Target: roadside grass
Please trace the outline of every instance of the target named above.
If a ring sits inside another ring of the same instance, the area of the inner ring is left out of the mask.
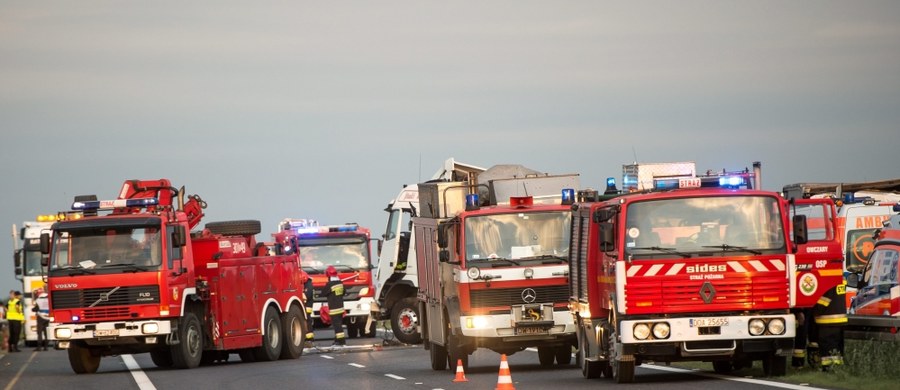
[[[900,343],[880,341],[846,340],[845,344],[844,365],[837,366],[827,373],[807,365],[799,369],[788,367],[784,377],[770,377],[765,379],[795,384],[837,389],[896,390],[900,376]],[[761,362],[756,361],[752,367],[734,371],[732,375],[742,377],[765,378]],[[703,362],[678,362],[671,365],[678,367],[713,372],[712,364]],[[788,366],[792,359],[788,358]]]

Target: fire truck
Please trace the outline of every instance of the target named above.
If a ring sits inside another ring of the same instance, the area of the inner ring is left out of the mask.
[[[40,240],[41,249],[48,257],[48,286],[52,322],[49,332],[60,348],[67,349],[70,366],[78,374],[97,372],[102,356],[150,352],[151,360],[159,367],[191,368],[229,358],[228,354],[235,352],[245,361],[291,359],[301,356],[306,325],[302,286],[308,276],[301,270],[297,254],[266,257],[266,248],[253,239],[261,228],[256,220],[209,222],[202,231],[188,232],[200,223],[206,203],[197,195],[190,195],[185,203],[184,188],[175,189],[167,179],[125,181],[116,200],[97,200],[96,195],[77,196],[71,208],[84,214],[81,219],[65,219],[52,224],[52,233],[42,233]],[[288,246],[290,235],[276,235],[276,243]]]
[[[618,193],[614,186],[598,199],[581,199],[573,206],[571,247],[569,251],[570,309],[577,325],[579,349],[577,359],[585,378],[610,377],[621,383],[634,381],[635,367],[645,362],[710,361],[718,373],[748,366],[760,359],[767,375],[784,375],[787,356],[792,354],[796,322],[794,308],[812,307],[823,293],[841,283],[840,259],[820,259],[820,253],[834,253],[837,248],[832,236],[831,244],[809,241],[805,214],[789,219],[789,203],[777,193],[760,190],[759,163],[751,170],[715,173],[693,177],[662,178],[655,180],[654,189],[629,193]],[[824,214],[834,206],[827,200],[809,200],[810,205],[818,203]]]
[[[537,347],[540,365],[569,364],[576,338],[574,324],[566,309],[567,299],[570,204],[575,191],[561,192],[565,188],[578,188],[578,175],[550,175],[516,174],[526,168],[505,165],[494,167],[478,175],[478,182],[443,182],[419,184],[419,217],[412,217],[418,273],[418,293],[421,330],[425,348],[430,351],[431,368],[435,370],[455,369],[458,363],[468,367],[468,356],[478,348],[486,348],[502,354],[512,354],[528,347]]]
[[[12,230],[14,245],[14,259],[15,277],[22,281],[22,289],[23,295],[22,302],[25,309],[25,320],[23,325],[25,346],[36,346],[37,340],[37,315],[31,309],[36,298],[35,292],[45,287],[43,270],[41,264],[40,235],[45,232],[49,232],[52,225],[57,219],[57,215],[38,215],[35,221],[25,221],[20,229],[13,225]]]
[[[418,318],[419,314],[416,296],[418,283],[416,255],[415,250],[415,238],[412,231],[411,217],[417,216],[419,205],[418,188],[416,184],[404,185],[397,197],[389,203],[385,210],[389,214],[386,229],[379,247],[379,261],[375,273],[376,296],[371,315],[375,320],[390,320],[392,332],[399,342],[410,344],[422,343]],[[429,181],[469,181],[485,169],[472,165],[460,163],[451,158],[444,162],[443,167],[434,174]]]
[[[324,288],[328,281],[324,270],[330,265],[335,267],[344,285],[344,321],[350,338],[361,337],[365,335],[374,336],[373,332],[369,332],[369,317],[375,289],[372,284],[370,249],[370,233],[369,229],[353,224],[320,226],[317,221],[310,219],[298,219],[286,218],[279,225],[279,230],[295,235],[303,270],[313,279],[314,296],[312,304],[313,310],[313,318],[319,318],[319,311],[323,304],[328,304]]]
[[[900,213],[900,205],[893,205],[894,213],[874,235],[875,243],[871,254],[863,271],[851,273],[848,277],[848,286],[859,289],[849,308],[849,328],[845,333],[848,337],[862,339],[874,339],[894,341],[900,341],[900,274],[898,270],[900,255]]]

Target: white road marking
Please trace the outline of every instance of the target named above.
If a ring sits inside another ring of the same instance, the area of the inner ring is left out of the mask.
[[[329,359],[333,359],[335,358],[329,355],[321,355],[322,358]]]
[[[152,383],[145,373],[141,369],[141,368],[135,360],[132,355],[128,354],[124,355],[119,355],[131,373],[136,383],[141,390],[156,390],[156,387]]]
[[[392,374],[385,374],[386,377],[388,377],[399,380],[406,380],[406,378]]]
[[[783,383],[771,381],[730,376],[679,368],[662,366],[650,364],[645,364],[640,367],[656,370],[681,373],[689,373],[695,375],[712,378],[766,386],[794,390],[826,390],[821,388],[811,387],[807,385],[799,385]]]
[[[360,364],[354,363],[348,363],[349,366],[351,366],[359,368],[365,368],[365,366]]]

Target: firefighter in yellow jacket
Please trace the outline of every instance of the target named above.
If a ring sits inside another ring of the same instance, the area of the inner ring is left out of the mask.
[[[334,346],[342,346],[346,345],[346,335],[343,328],[344,302],[344,286],[334,266],[327,266],[325,273],[328,280],[324,288],[324,294],[326,294],[328,302],[328,313],[331,318],[332,327],[335,333],[335,337]]]
[[[824,371],[828,371],[833,366],[843,364],[843,354],[844,346],[843,329],[848,321],[845,296],[846,284],[842,283],[827,291],[817,302],[812,311],[814,322],[818,331],[817,337],[821,366]]]

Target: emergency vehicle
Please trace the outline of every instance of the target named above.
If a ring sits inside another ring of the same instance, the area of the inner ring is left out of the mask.
[[[314,295],[312,305],[314,318],[319,318],[322,305],[328,303],[324,288],[328,280],[325,274],[326,268],[330,265],[335,267],[344,285],[344,321],[350,338],[361,337],[365,335],[375,336],[368,331],[369,316],[374,295],[374,288],[372,284],[370,249],[370,230],[354,224],[320,226],[316,220],[285,218],[279,225],[279,230],[295,235],[303,269],[313,280]]]
[[[40,248],[40,235],[45,232],[49,232],[51,226],[57,219],[57,215],[47,214],[49,215],[38,215],[35,221],[26,221],[21,228],[12,227],[14,246],[14,270],[16,279],[21,280],[23,296],[22,301],[25,312],[25,320],[23,324],[25,346],[33,347],[37,345],[37,315],[30,309],[34,306],[35,291],[44,287],[44,275],[41,263],[42,256]],[[74,217],[79,216],[75,213]]]
[[[191,368],[227,358],[234,351],[245,361],[298,358],[302,354],[306,322],[302,290],[308,276],[301,270],[298,255],[266,256],[253,237],[260,231],[259,221],[228,221],[207,223],[202,231],[189,233],[201,220],[206,203],[196,194],[184,199],[184,187],[177,191],[167,179],[145,181],[126,180],[116,200],[99,200],[93,195],[76,197],[71,209],[84,213],[81,219],[58,221],[52,225],[52,233],[41,233],[41,251],[49,255],[47,271],[51,321],[49,332],[60,348],[67,349],[70,366],[78,374],[96,372],[102,356],[150,352],[151,360],[159,367]],[[276,235],[276,244],[287,245],[290,235]]]
[[[840,269],[840,261],[817,261],[815,253],[829,250],[815,245],[809,255],[798,256],[798,244],[808,244],[804,214],[789,222],[788,202],[777,193],[760,190],[759,163],[754,163],[753,171],[719,172],[701,176],[657,179],[653,190],[617,194],[614,188],[597,201],[581,200],[573,206],[571,247],[569,251],[570,309],[578,328],[579,362],[584,378],[610,377],[619,382],[633,382],[635,367],[644,362],[709,361],[718,373],[748,366],[755,360],[761,360],[767,375],[783,375],[794,344],[796,321],[792,308],[811,307],[823,293],[841,283],[840,271],[821,273],[822,269]],[[832,207],[829,200],[819,200],[822,210]]]
[[[896,341],[900,340],[898,333],[900,329],[900,272],[898,272],[898,259],[900,259],[900,215],[894,214],[884,223],[884,227],[875,234],[875,244],[865,268],[859,272],[851,273],[848,278],[848,285],[858,288],[858,292],[851,304],[850,311],[848,337],[863,338],[873,338]],[[900,205],[893,206],[894,213],[900,212]]]
[[[458,362],[467,368],[469,355],[479,348],[486,348],[506,355],[537,346],[540,365],[569,364],[575,340],[574,324],[566,309],[567,299],[570,204],[575,191],[567,191],[568,197],[563,196],[562,189],[578,187],[578,175],[535,176],[509,174],[520,166],[496,166],[478,175],[480,184],[469,182],[419,183],[419,216],[412,218],[418,267],[418,293],[421,330],[425,348],[430,351],[431,368],[435,370],[456,369]]]
[[[375,273],[375,302],[372,306],[372,317],[377,320],[390,320],[392,332],[399,342],[410,344],[417,344],[422,342],[418,319],[419,314],[416,296],[418,283],[415,243],[415,237],[412,230],[411,218],[417,215],[419,207],[418,184],[404,185],[396,198],[391,201],[385,209],[388,214],[387,225],[378,249],[379,260]],[[484,168],[457,162],[450,157],[429,181],[474,181],[475,175],[486,170]]]

